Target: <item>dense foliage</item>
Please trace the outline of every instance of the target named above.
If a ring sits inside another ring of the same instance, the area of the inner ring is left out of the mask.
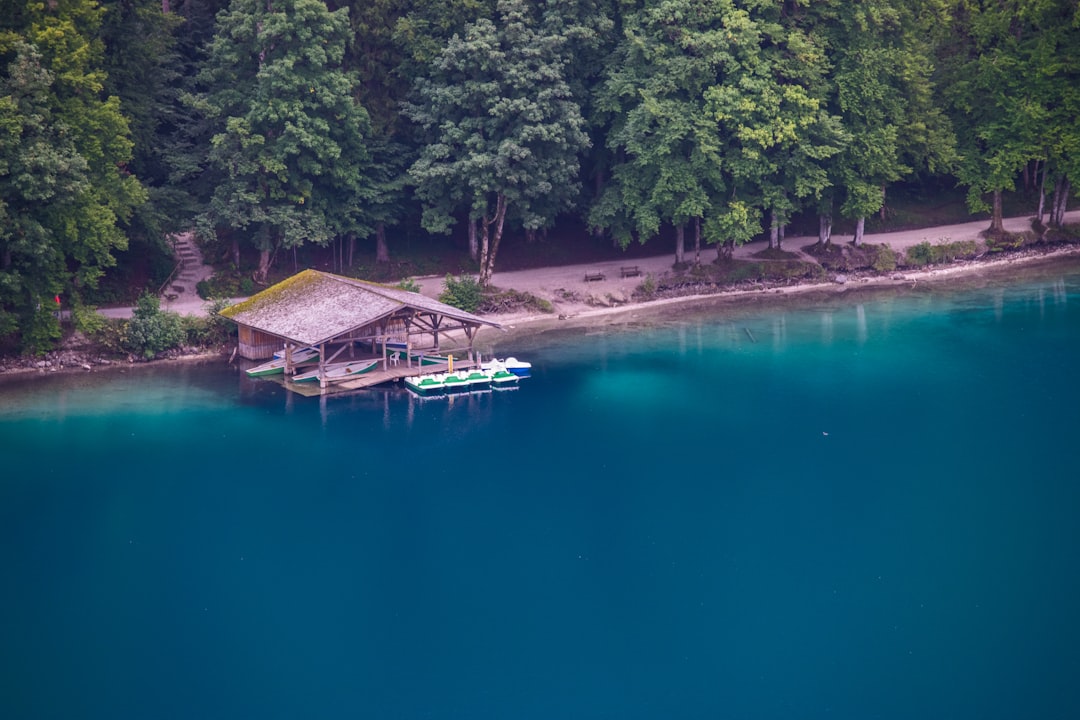
[[[338,269],[352,267],[355,240],[376,237],[376,262],[388,262],[395,239],[419,232],[467,235],[482,287],[490,282],[500,242],[560,226],[589,227],[626,246],[669,231],[676,239],[676,261],[683,261],[688,232],[698,258],[703,243],[727,249],[764,234],[778,247],[793,216],[819,216],[821,241],[827,244],[834,217],[854,225],[859,240],[864,220],[883,209],[890,183],[954,180],[967,189],[970,209],[992,211],[992,227],[1001,230],[1002,197],[1022,183],[1037,190],[1041,223],[1058,226],[1080,175],[1080,10],[1073,0],[319,0],[0,0],[0,336],[35,351],[58,337],[55,298],[80,311],[102,279],[164,249],[168,233],[197,226],[210,253],[242,267],[242,256],[258,258],[254,279],[265,280],[280,252],[332,245]]]

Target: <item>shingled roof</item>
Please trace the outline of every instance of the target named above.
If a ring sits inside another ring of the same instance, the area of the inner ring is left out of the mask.
[[[486,325],[501,329],[501,325],[413,292],[308,269],[221,311],[221,315],[245,326],[304,345],[314,346],[389,316],[402,309],[411,308],[419,312],[435,314],[470,324]]]

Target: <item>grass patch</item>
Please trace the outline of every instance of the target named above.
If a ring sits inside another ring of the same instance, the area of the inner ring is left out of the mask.
[[[1012,250],[1016,250],[1024,246],[1027,240],[1027,236],[1023,233],[1007,233],[988,235],[986,241],[987,251],[990,253],[998,253]]]
[[[978,253],[978,244],[974,241],[945,242],[937,244],[931,244],[927,240],[908,249],[905,254],[905,264],[913,267],[953,262],[960,259],[969,259],[975,257]]]

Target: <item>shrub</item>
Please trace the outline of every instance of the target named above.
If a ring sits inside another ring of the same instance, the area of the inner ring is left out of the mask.
[[[475,278],[468,276],[462,276],[456,279],[448,274],[444,282],[444,290],[439,297],[439,301],[470,313],[476,313],[483,300],[483,290]]]
[[[987,237],[987,251],[991,253],[995,253],[1018,249],[1024,245],[1025,241],[1025,236],[1021,233],[1004,233]]]
[[[181,317],[181,326],[185,335],[187,344],[204,347],[214,347],[226,344],[231,338],[236,336],[237,332],[235,324],[218,313],[229,305],[229,300],[220,299],[207,306],[207,317],[187,316]]]
[[[877,246],[868,247],[868,251],[871,255],[870,265],[876,272],[883,273],[890,272],[896,269],[897,265],[897,256],[896,252],[886,245],[875,245]]]
[[[146,292],[139,299],[132,318],[128,323],[125,330],[125,346],[129,351],[143,355],[147,359],[151,359],[162,351],[178,347],[185,340],[185,332],[180,317],[174,313],[161,311],[159,298]]]
[[[196,291],[200,298],[205,300],[252,295],[256,290],[254,282],[250,277],[233,274],[216,274],[209,279],[200,281],[196,285]]]
[[[412,277],[401,280],[396,286],[398,288],[407,291],[417,293],[421,292],[421,287]]]
[[[635,293],[647,299],[654,298],[658,288],[656,280],[651,273],[646,275],[645,279],[639,284]]]
[[[55,305],[50,301],[40,303],[30,315],[21,336],[23,353],[41,356],[53,348],[62,335],[58,319],[54,313]]]
[[[908,249],[905,256],[907,264],[917,266],[951,262],[960,258],[973,257],[977,252],[977,244],[973,241],[944,242],[933,246],[929,242],[925,241]]]

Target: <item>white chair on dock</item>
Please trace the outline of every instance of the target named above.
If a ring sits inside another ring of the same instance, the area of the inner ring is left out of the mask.
[[[392,366],[397,367],[400,361],[400,353],[395,351],[395,352],[389,354],[389,361]]]

